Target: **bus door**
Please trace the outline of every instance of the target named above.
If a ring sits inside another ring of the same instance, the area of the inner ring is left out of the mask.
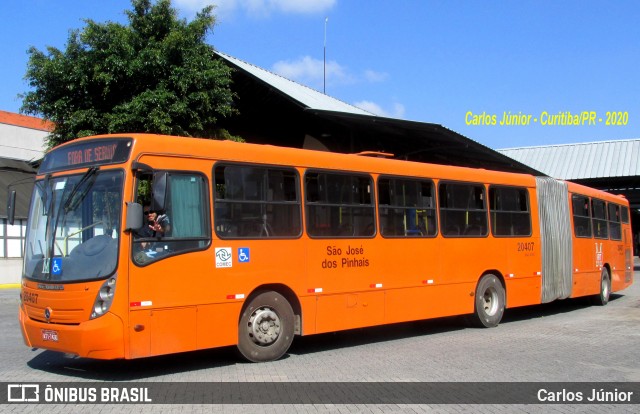
[[[208,182],[205,174],[196,170],[180,171],[178,165],[173,165],[171,170],[139,170],[136,174],[135,201],[144,207],[143,226],[132,231],[131,256],[129,277],[130,357],[139,357],[200,349],[210,344],[213,334],[206,335],[216,327],[216,335],[227,331],[214,321],[208,321],[210,326],[200,329],[205,316],[215,312],[208,312],[208,305],[221,301],[215,280],[213,259],[207,250],[211,244],[211,235]],[[167,165],[167,160],[157,159],[144,160],[149,165]],[[195,168],[197,163],[190,161],[190,168]],[[216,340],[223,342],[225,338]]]

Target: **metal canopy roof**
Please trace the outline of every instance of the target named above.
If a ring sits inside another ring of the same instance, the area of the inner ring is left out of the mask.
[[[305,107],[322,110],[335,111],[357,114],[375,116],[374,114],[343,102],[310,88],[287,79],[279,75],[233,57],[216,51],[219,56],[243,71],[250,74],[276,89],[286,96],[298,102]]]
[[[616,194],[624,195],[628,199],[632,209],[640,209],[640,157],[640,139],[625,140],[532,147],[505,149],[498,151],[504,154],[556,178],[569,180]]]
[[[575,180],[601,178],[640,176],[640,139],[630,139],[632,140],[609,141],[559,145],[516,148],[499,150],[497,151],[539,170],[552,177],[570,180]]]
[[[537,170],[437,124],[408,121],[377,116],[268,71],[216,51],[218,56],[237,69],[233,75],[233,89],[238,97],[236,104],[240,114],[233,118],[220,120],[220,124],[233,134],[242,136],[247,142],[305,148],[305,140],[311,138],[325,149],[333,152],[354,153],[365,151],[380,151],[394,154],[395,158],[416,161],[544,175]]]
[[[477,142],[437,124],[425,123],[378,117],[362,116],[351,114],[306,109],[306,112],[326,121],[338,124],[350,129],[350,146],[345,152],[379,151],[394,154],[394,158],[406,160],[430,163],[454,165],[475,168],[493,169],[495,170],[543,175],[537,170],[501,154]],[[332,137],[326,137],[324,142],[329,141]]]

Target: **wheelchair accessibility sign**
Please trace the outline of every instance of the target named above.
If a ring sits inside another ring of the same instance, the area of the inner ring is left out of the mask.
[[[62,273],[62,258],[58,257],[52,259],[52,265],[51,274],[54,275],[61,275]]]
[[[238,262],[241,263],[246,263],[250,262],[250,248],[239,248],[238,251]]]

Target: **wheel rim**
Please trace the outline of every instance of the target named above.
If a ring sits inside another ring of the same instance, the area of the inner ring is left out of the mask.
[[[249,336],[254,343],[261,346],[268,346],[276,342],[280,334],[282,325],[279,316],[271,309],[266,307],[255,309],[249,320],[247,329]]]
[[[491,316],[495,315],[498,310],[499,301],[498,294],[497,290],[492,287],[487,289],[486,289],[483,295],[482,299],[482,303],[485,315]]]
[[[603,277],[602,282],[602,294],[605,299],[609,297],[609,283],[608,278],[604,277]]]

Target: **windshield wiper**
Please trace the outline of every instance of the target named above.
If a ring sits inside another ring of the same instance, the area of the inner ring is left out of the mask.
[[[65,213],[75,209],[80,204],[87,194],[92,186],[92,185],[95,180],[96,174],[98,170],[98,167],[91,167],[74,187],[68,196],[65,203],[63,207]],[[77,191],[81,188],[83,188],[82,192]]]
[[[44,181],[38,182],[42,184],[43,191],[42,200],[43,204],[44,214],[48,216],[50,214],[51,202],[53,196],[53,192],[50,185],[51,174],[46,174]]]

